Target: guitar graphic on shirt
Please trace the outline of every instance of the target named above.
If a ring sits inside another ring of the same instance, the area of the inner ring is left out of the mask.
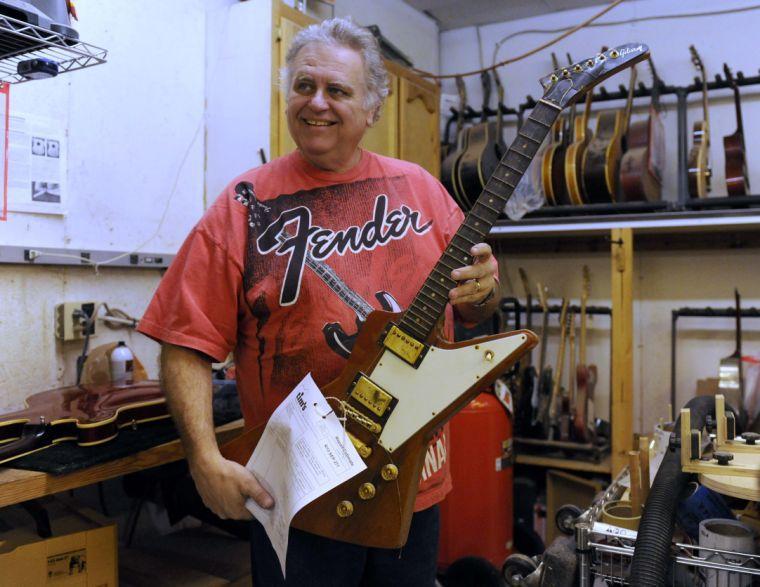
[[[360,327],[370,313],[375,310],[370,304],[348,286],[327,263],[317,260],[307,250],[304,263],[346,304],[355,311],[357,332],[349,335],[338,322],[324,324],[323,333],[327,344],[335,352],[344,358],[348,358],[353,348]],[[249,207],[249,225],[261,228],[263,219],[261,215],[269,212],[270,208],[257,199],[252,185],[246,182],[240,182],[235,189],[238,201]],[[379,291],[374,294],[384,311],[399,312],[403,309],[390,293],[385,291]],[[283,245],[288,239],[287,231],[283,229],[276,238]]]
[[[353,348],[359,329],[370,313],[375,310],[371,305],[345,283],[329,265],[316,259],[307,250],[305,260],[306,266],[310,269],[346,304],[353,309],[356,314],[356,322],[357,332],[349,335],[338,322],[327,323],[323,328],[323,334],[328,345],[331,349],[344,358],[348,358]],[[402,308],[391,294],[385,291],[379,291],[374,294],[384,311],[399,312]],[[284,229],[276,238],[282,243],[289,239]]]

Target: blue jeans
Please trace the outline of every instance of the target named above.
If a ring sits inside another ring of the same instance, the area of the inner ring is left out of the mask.
[[[363,547],[314,535],[294,528],[290,529],[286,570],[287,580],[283,579],[278,559],[262,526],[255,519],[251,525],[251,541],[252,575],[254,587],[305,586],[370,587],[391,585],[395,587],[431,587],[435,586],[439,523],[439,509],[437,505],[413,514],[408,541],[402,549],[384,549]]]

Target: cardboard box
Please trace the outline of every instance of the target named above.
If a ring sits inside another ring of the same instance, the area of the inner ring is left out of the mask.
[[[116,525],[94,511],[86,508],[75,508],[58,500],[44,503],[50,519],[53,536],[47,539],[40,538],[30,515],[15,508],[0,509],[0,587],[35,586],[53,585],[57,587],[83,586],[92,587],[117,587],[117,538]]]

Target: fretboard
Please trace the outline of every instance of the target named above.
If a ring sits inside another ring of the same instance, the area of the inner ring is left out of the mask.
[[[487,236],[559,114],[561,109],[541,101],[536,106],[519,131],[517,136],[502,159],[477,200],[420,289],[399,323],[402,329],[419,340],[427,340],[444,311],[448,300],[448,292],[458,284],[451,276],[452,270],[471,264],[473,259],[469,251],[473,245],[485,241]]]

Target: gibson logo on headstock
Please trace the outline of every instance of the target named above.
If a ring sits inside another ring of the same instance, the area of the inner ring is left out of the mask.
[[[625,57],[633,53],[636,53],[644,51],[644,49],[642,45],[640,45],[636,47],[627,47],[620,50],[619,53],[621,57]]]

